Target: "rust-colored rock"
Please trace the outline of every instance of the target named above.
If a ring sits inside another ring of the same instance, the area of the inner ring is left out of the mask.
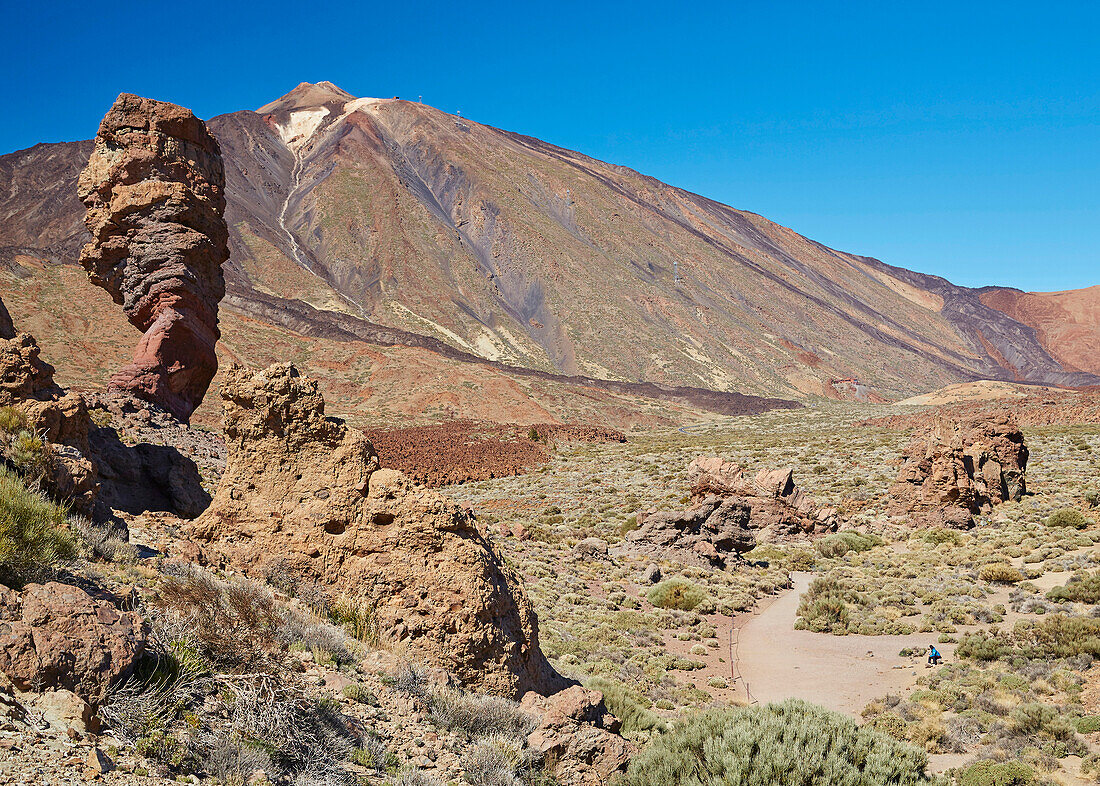
[[[550,762],[556,781],[564,786],[601,786],[626,769],[631,757],[637,752],[636,747],[616,734],[620,726],[620,721],[607,711],[600,692],[575,685],[549,697],[529,693],[521,700],[521,708],[538,719],[538,726],[527,736],[528,746]]]
[[[216,371],[217,309],[225,290],[221,265],[228,257],[223,164],[219,147],[201,120],[182,107],[122,93],[102,121],[91,157],[78,182],[78,195],[87,209],[85,224],[93,238],[82,250],[80,260],[93,282],[104,289],[123,307],[130,322],[144,332],[132,363],[113,376],[108,389],[127,391],[163,406],[182,420],[187,420],[203,398]]]
[[[140,618],[132,612],[123,612],[107,602],[93,598],[81,588],[55,582],[30,584],[20,593],[0,587],[0,668],[20,690],[41,690],[47,688],[63,688],[72,691],[93,705],[102,701],[111,685],[130,672],[144,649],[146,633]]]
[[[973,514],[988,513],[993,506],[1009,500],[1018,501],[1026,491],[1024,478],[1029,452],[1016,420],[1011,414],[1003,413],[990,417],[980,417],[960,422],[940,418],[926,431],[916,435],[905,451],[896,481],[890,490],[891,500],[889,512],[895,515],[911,515],[920,523],[966,527],[973,526]]]
[[[454,674],[467,687],[515,697],[531,689],[545,694],[565,685],[539,649],[537,619],[516,575],[493,550],[468,511],[432,490],[415,490],[406,475],[379,467],[372,445],[362,434],[324,415],[324,401],[315,382],[302,378],[290,364],[277,364],[254,375],[236,366],[228,372],[223,390],[227,465],[210,508],[189,529],[207,561],[221,560],[258,575],[276,559],[286,569],[370,606],[384,635],[421,658]]]

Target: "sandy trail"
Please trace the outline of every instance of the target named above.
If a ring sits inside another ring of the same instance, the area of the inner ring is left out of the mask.
[[[936,642],[937,634],[916,634],[901,636],[839,636],[795,630],[794,625],[800,598],[814,577],[812,573],[791,573],[794,587],[757,615],[750,618],[737,631],[735,653],[737,666],[742,678],[740,687],[748,689],[751,699],[764,703],[796,697],[857,717],[867,703],[888,693],[904,695],[921,675],[926,674],[925,661],[900,657],[898,652],[905,647],[925,647]],[[954,644],[935,644],[947,662],[953,658]]]

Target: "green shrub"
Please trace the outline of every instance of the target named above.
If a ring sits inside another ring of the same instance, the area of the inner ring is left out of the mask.
[[[46,442],[42,436],[30,430],[23,430],[14,435],[8,442],[6,449],[6,455],[9,461],[30,477],[41,480],[48,466],[48,458],[46,450]]]
[[[706,597],[705,591],[693,583],[682,578],[677,577],[662,582],[651,588],[647,594],[647,599],[652,605],[662,608],[690,611],[703,602]]]
[[[850,786],[934,783],[925,773],[927,754],[881,733],[860,727],[849,718],[804,701],[792,699],[779,704],[712,710],[689,718],[656,740],[632,760],[621,786],[708,786],[712,784],[740,784],[744,786],[770,786],[790,783],[805,786]]]
[[[955,545],[961,545],[963,541],[962,535],[956,530],[944,528],[935,528],[924,533],[923,540],[928,543],[935,545],[942,545],[948,543]]]
[[[825,557],[841,557],[850,551],[862,552],[883,544],[882,539],[874,535],[866,534],[853,531],[841,531],[826,536],[815,543],[818,553]]]
[[[1071,527],[1075,529],[1082,530],[1088,526],[1089,522],[1080,511],[1072,508],[1063,508],[1054,512],[1047,518],[1045,523],[1049,527]]]
[[[1029,786],[1035,782],[1035,773],[1030,767],[1021,762],[1007,762],[997,763],[990,760],[983,760],[972,765],[958,773],[957,780],[958,786]]]
[[[856,600],[856,596],[847,590],[834,578],[827,576],[814,579],[807,591],[802,597],[797,614],[796,628],[838,634],[850,633],[849,625],[852,621],[848,604]]]
[[[380,634],[374,608],[350,599],[341,599],[332,604],[329,615],[333,622],[344,627],[348,634],[358,640],[371,645],[377,646],[380,639]]]
[[[1024,576],[1019,570],[1007,563],[999,562],[985,564],[981,566],[978,571],[979,578],[985,581],[1000,583],[1013,584],[1024,580]]]
[[[1056,601],[1070,601],[1094,604],[1100,603],[1100,571],[1092,574],[1086,572],[1075,574],[1064,586],[1054,587],[1045,594],[1048,599]]]
[[[600,677],[592,677],[585,681],[585,687],[600,691],[603,695],[606,708],[622,722],[621,731],[625,734],[650,731],[656,729],[663,729],[666,724],[661,718],[649,710],[650,702],[640,694],[619,682]]]
[[[1085,716],[1074,719],[1073,723],[1078,733],[1085,734],[1100,732],[1100,716]]]
[[[29,490],[18,476],[0,466],[0,582],[12,586],[18,586],[61,561],[75,557],[77,552],[75,540],[64,527],[66,510],[40,494]]]

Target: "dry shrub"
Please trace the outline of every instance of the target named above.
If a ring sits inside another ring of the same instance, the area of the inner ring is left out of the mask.
[[[443,686],[432,691],[429,701],[433,721],[442,728],[463,732],[473,738],[486,737],[522,741],[538,725],[534,718],[520,709],[518,703],[504,698],[485,694],[467,693]]]
[[[1024,575],[1017,569],[1008,563],[998,562],[985,564],[981,566],[978,571],[979,578],[985,581],[998,583],[1013,584],[1024,580]]]
[[[267,590],[253,582],[242,579],[224,583],[201,569],[189,568],[166,578],[151,599],[151,605],[162,618],[165,626],[194,642],[202,655],[214,665],[231,669],[242,669],[254,666],[265,660],[269,648],[276,643],[280,619],[273,597]]]

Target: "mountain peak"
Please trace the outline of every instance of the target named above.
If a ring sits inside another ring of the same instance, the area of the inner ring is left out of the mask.
[[[270,114],[282,111],[288,111],[317,108],[333,104],[344,104],[357,98],[329,81],[322,81],[317,83],[302,82],[291,91],[272,102],[263,106],[256,110],[258,114]]]

